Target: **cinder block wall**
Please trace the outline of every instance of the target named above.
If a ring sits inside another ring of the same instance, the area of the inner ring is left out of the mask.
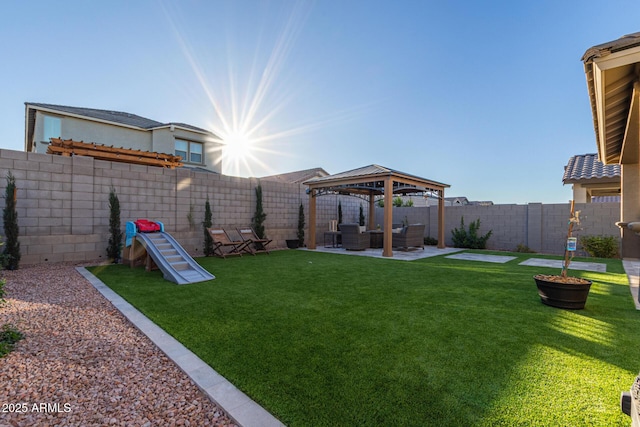
[[[266,215],[265,228],[275,247],[285,247],[285,239],[296,239],[299,206],[301,202],[305,212],[305,230],[308,234],[308,198],[305,186],[226,176],[183,168],[172,170],[154,167],[103,161],[81,156],[65,157],[0,149],[0,174],[3,179],[9,171],[16,177],[22,263],[92,260],[106,257],[109,218],[108,197],[111,188],[115,189],[120,202],[122,230],[127,222],[142,217],[163,222],[166,229],[194,256],[202,255],[204,207],[208,197],[212,208],[214,226],[229,227],[249,225],[255,211],[256,200],[255,189],[260,182],[263,190],[263,205]],[[489,249],[512,250],[521,243],[538,252],[549,253],[562,253],[566,236],[569,204],[547,205],[532,203],[527,205],[464,206],[445,208],[445,236],[447,245],[451,245],[451,230],[459,225],[462,216],[467,223],[479,218],[482,224],[481,233],[494,230],[488,245]],[[316,242],[320,245],[331,220],[338,219],[338,202],[342,204],[343,222],[357,222],[361,204],[368,222],[368,206],[366,201],[356,197],[329,195],[318,197]],[[575,234],[620,235],[614,223],[619,217],[619,203],[606,204],[577,204],[576,209],[581,210],[582,224]],[[395,222],[423,223],[427,225],[425,235],[437,237],[437,207],[412,207],[408,208],[393,208]],[[383,224],[382,208],[376,208],[375,224]],[[0,208],[4,208],[4,197],[0,197]]]
[[[445,242],[447,246],[453,246],[451,230],[460,227],[460,222],[463,217],[467,229],[470,222],[480,219],[481,225],[479,232],[480,236],[492,229],[492,234],[487,244],[488,249],[514,251],[519,244],[525,245],[537,252],[552,254],[562,254],[567,236],[570,204],[551,204],[531,203],[526,205],[507,204],[503,205],[479,206],[468,205],[464,206],[446,206],[445,211]],[[581,225],[575,227],[573,234],[576,238],[582,235],[609,235],[620,237],[620,232],[614,223],[619,220],[620,210],[619,203],[581,203],[575,205],[575,210],[580,211]],[[393,207],[393,222],[398,223],[408,220],[409,223],[422,223],[426,225],[425,236],[437,238],[438,217],[436,205],[428,207]],[[383,219],[382,209],[376,207],[376,222],[382,223]]]
[[[231,227],[250,225],[256,206],[255,189],[259,181],[185,169],[172,170],[154,167],[102,161],[80,156],[66,157],[6,150],[0,150],[0,174],[4,179],[9,171],[16,177],[22,263],[27,264],[45,262],[90,260],[106,257],[109,217],[108,197],[111,187],[115,189],[120,202],[122,229],[127,221],[143,218],[164,222],[166,229],[193,255],[202,255],[204,207],[208,197],[212,208],[214,226]],[[263,181],[263,207],[266,214],[265,226],[268,236],[274,240],[273,247],[285,247],[285,239],[296,238],[299,204],[303,204],[308,226],[308,198],[302,186]],[[4,197],[1,197],[0,207],[4,207]]]

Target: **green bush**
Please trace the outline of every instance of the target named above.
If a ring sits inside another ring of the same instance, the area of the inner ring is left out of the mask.
[[[604,258],[617,258],[619,255],[619,244],[618,239],[614,236],[592,236],[588,235],[586,236],[581,236],[579,240],[582,247],[586,253],[593,257]]]
[[[460,248],[479,249],[485,249],[487,240],[489,239],[492,234],[492,230],[491,230],[483,236],[478,236],[478,231],[480,227],[480,218],[474,221],[469,224],[469,229],[466,230],[464,222],[464,217],[461,218],[460,228],[456,228],[452,230],[452,236],[454,247]]]
[[[429,236],[425,236],[427,237],[424,237],[424,244],[427,245],[431,246],[435,246],[438,244],[438,240],[435,238]]]
[[[4,356],[13,350],[15,343],[22,339],[25,336],[19,331],[11,324],[4,324],[0,330],[0,358]]]
[[[535,251],[530,248],[526,245],[522,244],[518,244],[516,248],[515,252],[524,253],[535,253]]]

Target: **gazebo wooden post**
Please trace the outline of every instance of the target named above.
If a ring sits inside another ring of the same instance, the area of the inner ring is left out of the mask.
[[[445,224],[445,204],[444,187],[439,189],[438,210],[438,241],[437,248],[441,249],[445,248],[445,234],[444,230]]]
[[[308,249],[316,249],[316,189],[309,189],[309,228]]]
[[[369,219],[368,224],[369,230],[374,230],[375,228],[375,203],[374,199],[375,199],[374,193],[372,190],[369,195]]]
[[[392,244],[392,224],[393,190],[393,182],[391,176],[386,176],[384,184],[384,224],[383,247],[383,257],[393,257]]]

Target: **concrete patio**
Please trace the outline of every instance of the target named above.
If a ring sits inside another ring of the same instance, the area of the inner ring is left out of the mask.
[[[409,261],[436,256],[449,254],[463,251],[466,249],[456,248],[447,248],[440,249],[434,246],[427,246],[423,249],[416,249],[408,251],[393,250],[393,257],[383,257],[383,248],[370,248],[360,251],[350,251],[340,247],[320,247],[320,246],[313,250],[307,249],[305,248],[300,250],[308,250],[318,252],[333,253],[346,255],[363,256],[405,261]]]

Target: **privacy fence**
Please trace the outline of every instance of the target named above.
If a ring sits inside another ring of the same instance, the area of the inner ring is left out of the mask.
[[[120,201],[122,229],[127,221],[143,218],[164,222],[166,229],[193,255],[202,255],[204,208],[207,198],[212,206],[214,226],[231,228],[249,225],[255,211],[256,201],[255,188],[260,183],[263,191],[263,207],[266,214],[265,228],[275,247],[285,247],[285,240],[296,238],[300,202],[308,215],[308,197],[304,186],[228,176],[186,168],[172,169],[104,161],[80,156],[67,157],[6,150],[0,150],[0,176],[5,177],[9,171],[16,177],[18,217],[23,264],[47,262],[92,260],[106,257],[109,217],[108,199],[110,190],[114,189]],[[569,210],[568,205],[523,205],[500,205],[484,207],[446,207],[446,234],[450,246],[450,230],[458,226],[462,215],[467,222],[479,218],[482,223],[481,231],[492,229],[493,235],[489,242],[489,248],[511,250],[521,243],[539,252],[560,253],[563,244]],[[357,222],[360,204],[368,212],[366,202],[354,197],[332,196],[319,197],[317,206],[318,242],[323,243],[323,233],[332,219],[337,219],[338,204],[342,204],[343,222]],[[613,224],[619,215],[619,204],[578,205],[584,219],[581,233],[619,235]],[[394,208],[394,223],[405,221],[427,223],[428,235],[437,236],[437,207],[414,208]],[[376,223],[382,224],[382,209],[376,208]],[[3,197],[0,206],[5,207]]]
[[[491,230],[492,234],[487,243],[487,249],[514,251],[521,244],[536,252],[551,254],[560,254],[564,252],[570,214],[570,204],[552,204],[530,203],[525,205],[510,204],[482,206],[469,205],[463,206],[451,206],[445,208],[445,235],[447,247],[452,245],[452,229],[459,227],[463,217],[467,228],[471,221],[480,220],[481,226],[478,234],[484,234]],[[581,225],[574,227],[573,235],[577,237],[584,235],[602,235],[619,237],[620,231],[615,225],[620,216],[620,203],[590,203],[588,204],[575,204],[575,209],[580,211]],[[425,223],[428,236],[437,237],[437,206],[429,207],[393,208],[394,222]],[[376,221],[382,223],[382,209],[376,209]]]

